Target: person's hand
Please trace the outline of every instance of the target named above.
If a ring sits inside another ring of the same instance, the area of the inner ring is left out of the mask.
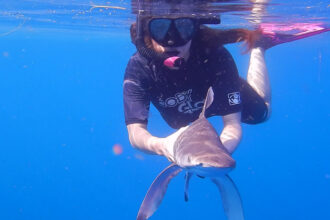
[[[183,127],[178,130],[172,134],[168,136],[167,137],[162,139],[163,143],[163,153],[164,155],[169,161],[174,162],[175,162],[174,157],[174,145],[177,139],[182,133],[183,132],[189,127],[189,125],[184,127]]]
[[[261,37],[262,33],[259,29],[255,30],[249,30],[241,29],[237,29],[238,37],[239,35],[239,40],[237,41],[242,41],[244,42],[243,47],[244,48],[243,53],[245,54],[249,52],[255,47],[256,41],[258,41]]]

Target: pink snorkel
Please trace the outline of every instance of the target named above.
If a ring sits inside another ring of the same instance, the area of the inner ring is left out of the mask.
[[[168,67],[171,68],[179,67],[185,62],[184,59],[184,58],[176,56],[172,56],[174,57],[170,57],[164,60],[163,64]]]

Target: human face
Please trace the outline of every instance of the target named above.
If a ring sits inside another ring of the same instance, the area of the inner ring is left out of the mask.
[[[156,42],[155,40],[151,39],[152,45],[154,50],[159,53],[164,53],[171,56],[176,56],[184,58],[187,61],[189,57],[190,53],[191,40],[186,43],[185,45],[178,47],[164,47]]]
[[[159,44],[164,47],[180,47],[186,45],[193,37],[196,32],[197,24],[196,20],[192,18],[186,17],[173,18],[163,17],[153,18],[148,22],[148,28],[151,38]]]

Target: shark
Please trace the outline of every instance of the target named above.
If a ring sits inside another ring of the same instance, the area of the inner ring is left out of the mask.
[[[235,168],[236,162],[221,142],[216,130],[206,118],[205,113],[206,109],[212,104],[214,97],[213,90],[211,86],[208,90],[203,107],[198,119],[191,123],[178,137],[174,144],[174,161],[157,176],[149,188],[141,205],[137,216],[137,220],[148,220],[158,208],[164,197],[170,181],[182,171],[186,171],[184,197],[185,201],[188,201],[188,194],[189,182],[192,176],[196,175],[202,178],[210,178],[215,185],[219,189],[224,210],[228,220],[244,220],[244,216],[241,197],[237,188],[233,180],[229,177],[228,173]]]

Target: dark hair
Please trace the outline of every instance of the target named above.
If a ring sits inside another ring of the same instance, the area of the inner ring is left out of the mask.
[[[142,31],[143,31],[144,42],[145,44],[148,48],[152,48],[151,38],[149,34],[149,31],[146,24],[150,18],[151,17],[145,17],[143,18],[139,18],[141,19],[140,21],[143,25]],[[130,27],[130,32],[131,40],[134,45],[136,45],[136,41],[138,36],[137,24],[135,21]]]
[[[211,28],[205,25],[201,25],[197,33],[196,39],[203,45],[206,47],[218,47],[222,45],[233,43],[242,42],[244,41],[246,46],[246,52],[253,48],[255,42],[260,36],[260,30],[253,30],[253,31],[246,29],[230,29],[224,30]],[[133,23],[130,27],[130,34],[132,43],[136,45],[137,33],[137,24]],[[144,34],[144,42],[148,48],[152,48],[151,39],[149,34]],[[145,28],[143,33],[148,33],[147,27]]]
[[[211,28],[203,25],[200,29],[198,33],[198,37],[199,39],[203,44],[204,45],[208,47],[214,47],[218,46],[232,43],[243,42],[244,40],[246,47],[246,51],[249,51],[254,46],[255,42],[259,37],[260,35],[260,31],[258,30],[238,29],[230,29],[224,30]]]

